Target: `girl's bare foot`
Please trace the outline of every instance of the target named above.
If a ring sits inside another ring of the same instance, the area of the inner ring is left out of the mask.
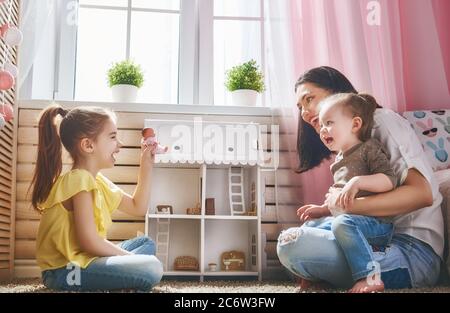
[[[368,280],[366,278],[359,280],[349,291],[349,293],[367,293],[380,292],[384,291],[384,283],[380,280],[376,283],[374,284],[373,282],[369,284]]]

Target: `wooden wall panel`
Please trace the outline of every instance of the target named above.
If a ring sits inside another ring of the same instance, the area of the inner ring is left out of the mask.
[[[16,85],[12,88],[2,92],[2,99],[13,107],[14,111],[14,116],[13,120],[7,123],[0,131],[0,281],[5,281],[9,280],[13,277],[14,267],[14,242],[15,238],[14,234],[15,230],[15,179],[17,132],[18,112],[16,101]],[[3,24],[9,21],[11,25],[19,26],[19,0],[13,0],[0,4],[0,23]],[[18,56],[18,52],[16,47],[11,47],[4,42],[3,38],[0,38],[0,63],[3,64],[7,62],[6,56],[8,56],[8,60],[17,66]],[[10,8],[9,4],[11,4],[11,12]]]

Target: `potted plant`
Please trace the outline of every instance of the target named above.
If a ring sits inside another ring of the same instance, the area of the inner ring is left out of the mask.
[[[112,97],[115,102],[134,102],[136,101],[138,89],[143,85],[144,80],[143,73],[139,65],[136,64],[129,60],[125,60],[120,62],[114,63],[108,71],[108,82],[110,87],[112,91]]]
[[[243,106],[255,106],[258,93],[265,91],[264,76],[257,65],[255,60],[250,60],[248,62],[238,65],[227,71],[225,85],[232,95],[232,100],[234,105]]]

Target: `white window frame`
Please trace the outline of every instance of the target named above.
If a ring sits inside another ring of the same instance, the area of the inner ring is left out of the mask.
[[[264,73],[266,68],[265,63],[265,23],[264,4],[265,0],[260,0],[260,17],[245,17],[223,16],[214,16],[214,0],[198,0],[199,16],[200,22],[199,35],[199,49],[200,53],[199,58],[199,104],[214,104],[214,20],[220,20],[253,21],[259,21],[261,29],[261,68]],[[262,106],[265,106],[265,97],[262,97]]]
[[[261,25],[261,67],[265,72],[264,11],[264,0],[260,0],[260,17],[236,17],[220,16],[214,17],[214,0],[180,0],[180,10],[131,8],[131,0],[128,0],[128,7],[85,5],[80,7],[119,10],[127,10],[127,36],[126,55],[128,59],[130,52],[131,11],[140,11],[162,13],[180,13],[178,87],[178,104],[191,104],[214,105],[214,41],[213,34],[214,20],[242,20],[259,21]],[[74,0],[59,0],[58,5],[59,19],[57,23],[55,72],[54,100],[74,100],[75,94],[76,52],[77,25],[71,25],[66,22],[66,18],[73,9]],[[265,96],[262,103],[265,107]]]

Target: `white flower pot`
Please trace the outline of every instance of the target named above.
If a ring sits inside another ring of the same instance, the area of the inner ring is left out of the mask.
[[[231,91],[233,105],[240,106],[256,106],[257,96],[258,96],[258,92],[254,90],[244,89],[239,89],[241,90],[236,90],[232,92]]]
[[[114,102],[136,102],[137,97],[138,87],[137,87],[133,85],[123,84],[119,84],[111,87],[112,93],[112,97]]]

